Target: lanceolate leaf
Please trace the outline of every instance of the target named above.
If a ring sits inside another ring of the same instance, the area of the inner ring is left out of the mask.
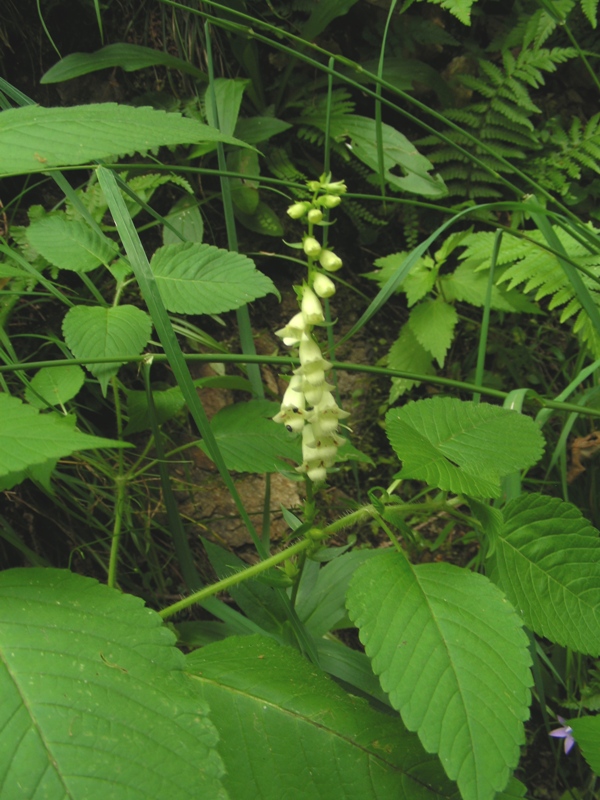
[[[215,748],[217,735],[207,716],[207,709],[194,684],[183,672],[184,656],[174,647],[175,637],[139,599],[99,585],[96,581],[54,569],[13,569],[0,574],[0,783],[2,797],[89,800],[128,798],[194,800],[199,797],[226,800],[220,780],[224,769]]]
[[[537,461],[542,453],[543,439],[539,429],[531,419],[516,412],[483,403],[477,404],[450,398],[433,398],[427,400],[412,402],[401,408],[390,410],[386,416],[387,434],[394,450],[404,465],[398,477],[422,480],[440,489],[482,497],[498,497],[500,493],[500,477],[528,467]]]
[[[528,641],[521,627],[522,622],[500,591],[483,576],[443,563],[411,566],[402,552],[387,552],[369,560],[357,570],[350,584],[347,603],[350,616],[360,629],[360,637],[393,707],[399,710],[408,729],[417,731],[426,751],[438,753],[449,778],[457,780],[463,800],[490,800],[507,785],[512,769],[518,764],[520,744],[524,741],[523,721],[528,717],[530,679]]]
[[[225,787],[235,800],[280,800],[287,797],[299,800],[437,800],[455,796],[455,787],[445,778],[437,760],[424,754],[417,738],[406,732],[398,718],[374,711],[366,702],[350,696],[291,648],[282,646],[267,638],[250,636],[217,642],[187,656],[187,668],[202,689],[220,733],[219,751],[226,765]]]
[[[28,467],[41,464],[50,459],[61,458],[79,450],[126,446],[120,442],[93,436],[69,429],[57,414],[40,414],[37,409],[23,403],[17,398],[0,392],[0,418],[2,422],[0,429],[0,476],[17,475]],[[22,473],[12,485],[23,479]],[[3,489],[11,488],[3,482]]]
[[[300,461],[300,440],[291,436],[283,425],[273,423],[272,418],[280,408],[278,403],[262,400],[254,400],[246,403],[239,403],[229,406],[218,412],[211,421],[211,427],[228,469],[240,472],[259,473],[279,471],[287,465],[280,459],[289,459],[297,463]],[[200,446],[208,456],[208,448],[200,441]]]
[[[582,515],[576,507],[559,499],[537,494],[520,496],[505,508],[503,524],[490,526],[486,531],[492,539],[489,576],[497,583],[520,613],[527,625],[538,634],[577,651],[596,656],[600,655],[600,534]]]
[[[118,247],[114,242],[91,229],[86,223],[80,220],[68,220],[61,215],[49,215],[31,224],[27,230],[27,238],[32,247],[48,261],[58,268],[80,272],[87,272],[103,264],[107,264],[115,258],[118,253]]]
[[[151,261],[151,266],[165,306],[171,312],[190,314],[215,314],[234,309],[276,290],[271,280],[257,270],[249,258],[241,254],[194,242],[184,242],[158,248]]]
[[[128,355],[134,356],[140,354],[150,337],[151,329],[151,321],[148,314],[134,306],[125,305],[115,307],[105,308],[93,306],[75,306],[69,310],[63,321],[63,332],[67,345],[77,359],[100,358]],[[99,380],[104,393],[111,377],[115,375],[123,362],[86,365],[90,372]]]
[[[44,108],[33,106],[4,110],[0,116],[0,174],[39,172],[51,167],[82,164],[98,159],[144,151],[164,145],[170,145],[221,141],[246,147],[247,145],[239,140],[223,135],[215,129],[175,113],[167,113],[147,108],[106,103],[58,108]]]

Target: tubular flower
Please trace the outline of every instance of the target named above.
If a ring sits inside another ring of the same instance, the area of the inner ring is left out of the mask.
[[[324,249],[320,252],[319,261],[322,267],[329,272],[336,272],[342,267],[343,263],[341,259],[332,250]]]
[[[335,285],[331,279],[319,272],[315,277],[313,284],[313,289],[316,295],[322,298],[328,298],[334,295],[336,290]]]
[[[306,325],[310,326],[324,322],[324,316],[322,306],[316,294],[309,287],[305,287],[302,297],[301,306],[301,311]]]
[[[304,315],[300,312],[295,315],[285,327],[275,332],[276,335],[283,339],[284,345],[291,346],[298,343],[306,333],[307,325]]]

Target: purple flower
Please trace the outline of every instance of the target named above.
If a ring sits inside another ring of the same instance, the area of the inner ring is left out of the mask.
[[[564,719],[560,716],[556,717],[563,726],[549,733],[550,737],[560,738],[564,738],[564,749],[565,755],[569,753],[575,744],[575,737],[574,739],[572,728],[566,724]]]

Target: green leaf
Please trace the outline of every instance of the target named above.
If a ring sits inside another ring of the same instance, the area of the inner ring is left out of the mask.
[[[102,264],[106,265],[118,255],[118,246],[109,239],[93,230],[82,220],[69,221],[61,215],[49,215],[31,224],[27,230],[27,238],[31,246],[49,262],[58,268],[80,272],[88,272]]]
[[[397,340],[393,344],[387,356],[387,365],[390,369],[422,375],[430,375],[435,373],[432,357],[421,345],[408,325],[404,325]],[[412,379],[393,377],[390,394],[390,402],[394,402],[407,391],[421,382]]]
[[[502,593],[484,576],[445,563],[425,564],[412,567],[402,552],[387,552],[369,560],[357,570],[348,590],[348,611],[359,628],[361,639],[393,707],[399,710],[408,729],[417,731],[426,751],[437,753],[449,777],[457,780],[463,800],[490,800],[507,785],[512,770],[519,761],[519,747],[524,741],[523,721],[528,717],[531,680],[528,641],[519,618]]]
[[[58,108],[44,108],[33,106],[4,110],[0,116],[0,174],[14,174],[43,171],[47,168],[81,164],[114,156],[146,151],[164,145],[188,144],[198,142],[219,142],[247,146],[241,141],[224,135],[215,129],[176,113],[167,113],[147,108],[106,103]]]
[[[206,90],[205,101],[206,119],[213,128],[221,130],[225,135],[232,136],[235,129],[244,92],[250,81],[246,79],[236,78],[232,79],[226,78],[216,78]],[[217,120],[213,114],[212,91],[214,94],[218,116]]]
[[[135,356],[140,354],[150,338],[152,325],[149,315],[135,306],[124,305],[107,308],[92,306],[73,306],[64,318],[62,328],[66,344],[77,359],[107,358],[114,356]],[[104,394],[111,376],[115,376],[124,360],[113,363],[86,364],[86,368],[99,380]]]
[[[175,230],[182,236],[185,241],[201,243],[203,241],[204,227],[203,219],[197,205],[197,201],[193,197],[185,196],[174,204],[166,217],[166,219]],[[163,228],[163,245],[179,244],[181,240],[166,224]]]
[[[394,128],[382,123],[384,177],[394,188],[433,198],[441,197],[446,194],[446,188],[441,178],[429,174],[433,167],[432,163],[417,151],[416,147],[402,134]],[[331,118],[330,135],[338,141],[350,140],[352,149],[352,153],[366,164],[373,172],[378,172],[376,120],[353,114],[341,114]],[[313,118],[311,122],[324,131],[326,127],[325,119]],[[399,178],[396,173],[399,169],[406,174]]]
[[[235,130],[236,137],[251,145],[257,145],[268,140],[274,136],[293,127],[288,123],[273,117],[264,117],[258,116],[256,117],[238,119]]]
[[[24,470],[28,467],[41,464],[50,459],[60,458],[80,450],[128,446],[124,443],[69,430],[63,422],[60,416],[55,414],[40,414],[38,410],[4,393],[0,393],[0,417],[2,424],[0,431],[0,476],[9,476]],[[22,475],[13,481],[13,485],[23,479]],[[11,487],[3,484],[5,489]]]
[[[252,473],[277,472],[286,466],[280,459],[289,459],[297,463],[301,462],[300,440],[291,436],[283,425],[272,422],[272,418],[280,409],[279,403],[262,400],[253,400],[246,403],[237,403],[220,410],[211,421],[211,428],[229,470]],[[205,444],[202,440],[199,445],[206,454],[210,455]]]
[[[309,41],[313,41],[319,34],[323,32],[332,21],[338,17],[346,14],[358,0],[328,0],[328,3],[319,3],[312,5],[310,16],[301,29],[301,36]]]
[[[68,366],[47,367],[41,368],[33,377],[30,384],[27,388],[25,395],[28,402],[36,408],[46,408],[48,404],[54,406],[60,406],[67,402],[77,395],[83,385],[85,376],[83,370],[77,365],[66,365]]]
[[[74,53],[64,58],[48,70],[40,80],[41,85],[62,82],[103,69],[119,67],[126,71],[130,72],[157,65],[163,65],[193,76],[198,81],[207,81],[207,75],[187,61],[170,55],[164,51],[127,43],[116,43],[102,48],[92,53]]]
[[[211,644],[187,656],[187,668],[202,688],[220,733],[219,750],[226,767],[225,787],[235,800],[280,800],[286,796],[302,800],[376,800],[438,800],[454,796],[455,788],[448,782],[435,759],[424,754],[416,738],[405,732],[398,718],[372,710],[366,702],[350,696],[291,648],[280,646],[271,639],[251,636]]]
[[[482,403],[477,404],[452,398],[434,398],[410,403],[399,409],[391,409],[386,416],[387,434],[394,450],[404,465],[397,477],[422,480],[443,490],[480,497],[500,497],[500,478],[515,471],[528,468],[541,458],[544,442],[539,428],[530,418],[513,411]]]
[[[278,216],[269,205],[260,200],[253,214],[246,213],[238,208],[234,208],[235,216],[245,227],[254,232],[264,235],[272,236],[280,238],[283,234],[284,230]]]
[[[163,246],[157,250],[151,260],[151,266],[165,307],[171,312],[189,314],[215,314],[238,308],[255,299],[276,291],[272,281],[256,269],[252,260],[241,254],[209,245],[190,242],[181,242],[177,244]]]
[[[600,774],[600,716],[588,716],[565,721],[567,725],[572,727],[574,736],[587,762],[591,768],[596,774]]]
[[[591,26],[595,29],[597,25],[597,14],[598,0],[581,0],[581,7]],[[594,770],[597,772],[599,770]]]
[[[539,635],[577,651],[595,656],[600,655],[600,534],[573,504],[540,494],[521,495],[506,506],[503,523],[485,528],[492,541],[491,555],[488,561],[490,578],[497,583],[520,613],[528,627]]]
[[[153,799],[227,798],[220,781],[224,769],[215,748],[217,737],[197,688],[182,670],[185,658],[174,646],[175,636],[163,626],[159,616],[136,598],[99,585],[96,581],[55,569],[13,569],[0,574],[0,782],[3,798],[29,798],[103,800],[109,797]]]
[[[441,276],[440,281],[444,298],[449,302],[459,301],[468,303],[477,307],[483,307],[485,303],[489,275],[488,271],[475,271],[473,264],[467,261],[460,264],[452,274]],[[506,298],[507,293],[500,290],[497,286],[493,286],[490,307],[497,310],[514,311],[514,307]],[[540,309],[536,308],[536,314]]]
[[[408,324],[420,345],[437,359],[440,368],[444,363],[446,354],[452,342],[454,334],[454,329],[458,320],[458,315],[454,307],[439,299],[434,300],[426,300],[413,308],[410,314]]]
[[[461,22],[468,27],[471,21],[470,16],[472,7],[475,0],[431,0],[435,3],[447,10],[457,18]]]

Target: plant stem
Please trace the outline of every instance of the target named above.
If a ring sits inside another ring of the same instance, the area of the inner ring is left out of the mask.
[[[118,560],[118,555],[121,533],[123,516],[125,507],[127,479],[125,473],[125,464],[123,450],[119,449],[117,454],[118,462],[118,474],[115,479],[116,496],[115,509],[115,518],[113,528],[109,561],[107,585],[115,589]],[[121,442],[123,437],[123,422],[118,385],[114,375],[111,380],[114,398],[118,438]]]

